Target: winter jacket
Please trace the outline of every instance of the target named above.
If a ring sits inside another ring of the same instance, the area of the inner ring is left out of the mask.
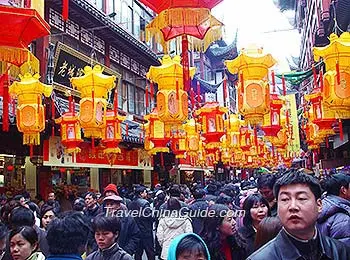
[[[121,224],[121,229],[118,241],[119,246],[129,254],[131,255],[135,254],[137,248],[139,244],[141,235],[140,231],[134,219],[130,216],[124,216],[120,218]]]
[[[249,227],[243,226],[238,229],[238,232],[246,243],[246,247],[245,248],[247,255],[249,255],[254,252],[255,249],[254,244],[256,235],[256,231],[254,230],[252,226],[247,226]]]
[[[139,211],[143,213],[138,216],[134,218],[136,222],[141,233],[141,238],[148,238],[153,236],[153,221],[152,210],[148,201],[144,199],[140,198],[136,198],[136,199],[129,203],[129,211]]]
[[[46,258],[46,260],[83,260],[81,256],[76,254],[63,254],[61,255],[52,255]]]
[[[103,213],[103,211],[102,207],[96,204],[96,207],[92,208],[94,209],[87,208],[83,210],[85,211],[83,211],[86,217],[87,217],[91,220],[98,215],[102,213]]]
[[[294,245],[284,230],[282,229],[277,236],[252,254],[246,260],[281,260],[279,259],[288,260],[300,260],[304,259],[298,250]],[[320,243],[320,249],[322,256],[318,259],[329,260],[341,260],[350,259],[350,248],[344,244],[336,240],[323,235],[321,232],[318,232]]]
[[[27,260],[45,260],[45,256],[40,252],[34,252],[31,256],[26,259]]]
[[[206,259],[209,260],[211,259],[210,256],[209,250],[208,250],[207,246],[203,240],[200,236],[194,233],[186,233],[178,236],[173,239],[170,244],[169,247],[167,258],[163,258],[169,260],[177,260],[176,255],[177,246],[178,246],[182,239],[183,239],[186,237],[191,236],[195,237],[198,241],[198,242],[202,243],[206,251]]]
[[[173,239],[177,236],[184,233],[192,233],[193,231],[191,221],[189,218],[183,217],[165,217],[160,219],[156,234],[161,247],[162,247],[161,257],[162,259],[166,259],[168,252],[169,246],[172,240]]]
[[[119,247],[118,243],[115,243],[110,247],[106,249],[100,250],[102,249],[99,249],[90,254],[86,259],[87,260],[132,260],[132,257]]]
[[[189,204],[190,212],[190,216],[192,220],[193,229],[194,233],[199,234],[200,231],[202,230],[204,218],[202,217],[201,213],[205,211],[208,207],[209,206],[208,202],[204,199],[196,199],[190,206]]]
[[[320,232],[324,235],[337,239],[342,242],[350,246],[350,201],[349,201],[338,196],[329,195],[322,200],[322,211],[319,216],[317,221]]]

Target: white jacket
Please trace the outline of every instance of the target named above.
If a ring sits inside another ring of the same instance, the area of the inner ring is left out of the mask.
[[[190,218],[180,217],[175,218],[173,217],[165,217],[160,219],[156,234],[160,245],[162,247],[161,258],[163,259],[167,259],[168,252],[169,246],[172,240],[172,239],[181,234],[186,233],[192,233],[193,231],[192,224]]]

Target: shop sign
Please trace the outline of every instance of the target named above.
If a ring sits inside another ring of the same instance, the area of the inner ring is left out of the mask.
[[[81,152],[77,154],[65,154],[63,144],[62,146],[60,137],[50,137],[50,140],[44,140],[44,166],[71,167],[80,167],[99,168],[132,169],[145,169],[150,170],[152,169],[151,164],[145,164],[145,159],[139,155],[143,152],[138,149],[129,150],[121,148],[121,153],[117,155],[114,161],[113,165],[111,165],[108,159],[103,153],[104,148],[99,146],[95,147],[95,152],[92,151],[91,144],[87,142],[83,142],[79,147],[81,148]]]

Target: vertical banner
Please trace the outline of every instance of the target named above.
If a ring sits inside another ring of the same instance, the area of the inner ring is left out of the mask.
[[[299,129],[299,125],[297,113],[296,102],[295,94],[289,94],[285,96],[286,105],[289,112],[290,119],[290,123],[292,126],[292,137],[289,143],[288,144],[287,149],[288,153],[294,154],[298,157],[300,150],[300,144]]]

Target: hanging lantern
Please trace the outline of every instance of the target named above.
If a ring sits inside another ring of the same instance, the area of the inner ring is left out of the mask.
[[[193,118],[189,120],[183,125],[183,128],[186,133],[187,150],[187,154],[194,157],[197,156],[197,153],[199,149],[199,136],[198,129],[200,126]]]
[[[314,47],[313,50],[315,60],[318,61],[322,58],[326,66],[326,72],[322,80],[324,80],[322,94],[325,104],[334,112],[337,119],[346,119],[350,118],[350,32],[344,32],[339,37],[334,33],[330,35],[330,44],[324,47]]]
[[[174,153],[176,158],[184,158],[186,157],[185,154],[187,150],[186,136],[186,132],[182,131],[177,131],[172,135],[171,140],[171,149],[173,153]]]
[[[280,119],[280,115],[281,109],[284,103],[284,101],[280,99],[279,98],[277,94],[278,93],[272,93],[270,96],[270,113],[266,114],[264,117],[264,124],[261,128],[264,132],[266,137],[267,136],[277,136],[277,133],[281,130]]]
[[[121,128],[121,124],[126,118],[125,116],[121,116],[116,113],[116,110],[108,110],[106,113],[106,125],[104,129],[103,130],[103,137],[102,142],[105,147],[106,148],[102,151],[109,159],[111,164],[113,164],[117,154],[121,152],[120,148],[118,146],[119,144],[122,140]]]
[[[44,107],[42,104],[42,95],[49,97],[52,91],[52,87],[39,82],[39,74],[32,75],[29,73],[27,73],[23,76],[19,75],[21,82],[14,82],[9,88],[9,93],[17,97],[17,109],[16,113],[17,123],[18,130],[23,133],[23,145],[40,145],[40,132],[45,129],[45,116]]]
[[[263,124],[264,114],[269,113],[270,97],[269,85],[267,79],[268,69],[273,66],[276,62],[270,54],[263,54],[262,49],[254,48],[256,49],[242,49],[241,54],[236,59],[224,62],[231,74],[239,74],[238,101],[238,107],[239,113],[243,115],[247,123],[254,125]]]
[[[92,68],[88,66],[83,69],[84,75],[80,77],[75,77],[71,78],[71,83],[81,94],[79,120],[81,126],[84,130],[84,136],[94,138],[103,138],[103,130],[106,126],[106,114],[107,98],[108,92],[114,87],[116,76],[108,76],[103,74],[103,69],[100,65],[96,65]]]
[[[240,148],[242,151],[243,152],[249,152],[252,146],[252,136],[250,131],[248,127],[241,127],[240,130],[240,139],[239,137],[240,143]]]
[[[72,105],[70,105],[70,110],[62,115],[62,117],[55,119],[55,123],[60,124],[61,134],[61,142],[65,148],[65,152],[69,154],[70,153],[79,153],[81,150],[78,145],[84,141],[81,138],[81,128],[77,117],[74,111],[72,111]],[[70,98],[70,103],[72,102]]]
[[[229,147],[229,148],[238,149],[239,149],[240,145],[240,128],[243,124],[244,121],[239,119],[237,114],[230,114],[228,119],[225,120],[225,126],[227,130],[226,136],[227,134],[227,140]]]
[[[144,116],[144,119],[148,121],[144,126],[145,128],[145,148],[149,153],[150,154],[155,154],[158,152],[169,152],[169,148],[167,146],[167,142],[168,144],[169,140],[166,136],[164,121],[163,123],[159,118],[157,108],[154,108],[153,112]]]
[[[180,125],[188,118],[188,95],[185,89],[184,91],[183,74],[183,67],[180,63],[180,57],[176,56],[172,59],[169,55],[165,55],[162,60],[162,65],[157,67],[151,66],[147,75],[148,79],[158,84],[157,101],[157,107],[159,118],[162,121],[167,125]],[[193,78],[195,72],[195,68],[190,68],[190,77]]]

